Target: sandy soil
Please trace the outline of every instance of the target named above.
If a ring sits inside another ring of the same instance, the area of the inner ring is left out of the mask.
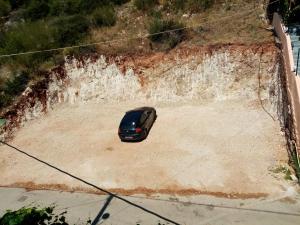
[[[79,105],[62,105],[41,118],[29,122],[17,132],[12,144],[34,155],[99,186],[120,192],[150,193],[154,192],[186,194],[201,193],[223,193],[251,197],[283,191],[288,184],[282,179],[275,178],[270,169],[287,160],[284,138],[281,133],[278,121],[274,122],[262,109],[258,102],[249,102],[240,100],[204,103],[195,103],[172,105],[155,104],[157,111],[158,117],[147,139],[140,143],[121,143],[117,135],[117,129],[120,121],[125,111],[138,106],[151,105],[150,103],[126,103],[112,104],[91,102]],[[85,189],[84,185],[55,171],[4,146],[0,146],[0,185],[5,186],[15,186],[58,187],[62,189]]]

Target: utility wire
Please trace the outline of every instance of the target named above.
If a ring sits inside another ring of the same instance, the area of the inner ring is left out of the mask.
[[[111,40],[96,42],[77,45],[68,46],[64,47],[56,48],[41,50],[29,51],[25,52],[8,54],[0,55],[0,58],[25,55],[32,54],[47,52],[59,51],[61,50],[77,48],[83,47],[96,46],[94,45],[110,44],[116,42],[120,42],[128,40],[143,39],[148,38],[152,36],[168,33],[184,30],[194,28],[196,28],[202,25],[213,23],[221,21],[238,16],[256,11],[258,9],[255,9],[257,8],[253,9],[225,17],[222,17],[222,19],[218,19],[209,21],[195,25],[191,26],[187,26],[180,28],[163,31],[150,34],[141,35],[140,37],[136,36],[131,38],[123,38]],[[268,4],[270,5],[275,3],[279,1],[280,0],[278,0]]]
[[[157,213],[143,207],[128,200],[109,191],[105,189],[101,188],[97,186],[96,185],[84,180],[81,178],[76,176],[57,167],[32,155],[20,149],[5,142],[0,140],[0,144],[1,143],[35,160],[52,168],[58,171],[75,179],[98,190],[103,192],[116,198],[124,202],[142,210],[159,218],[171,223],[175,225],[180,225],[179,223],[165,217]]]

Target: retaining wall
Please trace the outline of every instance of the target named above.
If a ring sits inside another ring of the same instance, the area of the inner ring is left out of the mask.
[[[289,100],[290,104],[290,112],[292,115],[293,120],[294,134],[292,135],[296,142],[298,152],[300,152],[300,77],[293,71],[294,67],[293,56],[290,35],[286,33],[287,29],[282,22],[282,19],[280,15],[274,12],[273,20],[272,24],[277,35],[281,42],[281,47],[284,66],[284,71],[286,79],[286,87]]]

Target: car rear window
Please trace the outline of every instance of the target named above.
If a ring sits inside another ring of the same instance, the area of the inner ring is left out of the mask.
[[[131,129],[136,127],[139,122],[141,116],[143,112],[141,111],[135,111],[131,112],[128,112],[124,117],[121,122],[120,127],[124,129]]]

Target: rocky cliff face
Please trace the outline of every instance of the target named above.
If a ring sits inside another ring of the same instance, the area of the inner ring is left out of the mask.
[[[196,49],[179,49],[166,53],[158,53],[151,55],[119,56],[93,56],[83,59],[67,59],[64,66],[57,68],[46,74],[44,80],[26,89],[15,106],[2,115],[8,121],[0,132],[2,137],[11,137],[15,129],[21,126],[25,121],[33,119],[50,110],[58,104],[79,104],[88,101],[99,101],[104,102],[117,101],[143,100],[153,102],[161,102],[216,101],[235,99],[258,101],[272,114],[276,115],[281,93],[279,82],[279,74],[276,49],[273,45],[255,46],[247,46],[232,45],[228,46],[222,46],[204,47]]]

